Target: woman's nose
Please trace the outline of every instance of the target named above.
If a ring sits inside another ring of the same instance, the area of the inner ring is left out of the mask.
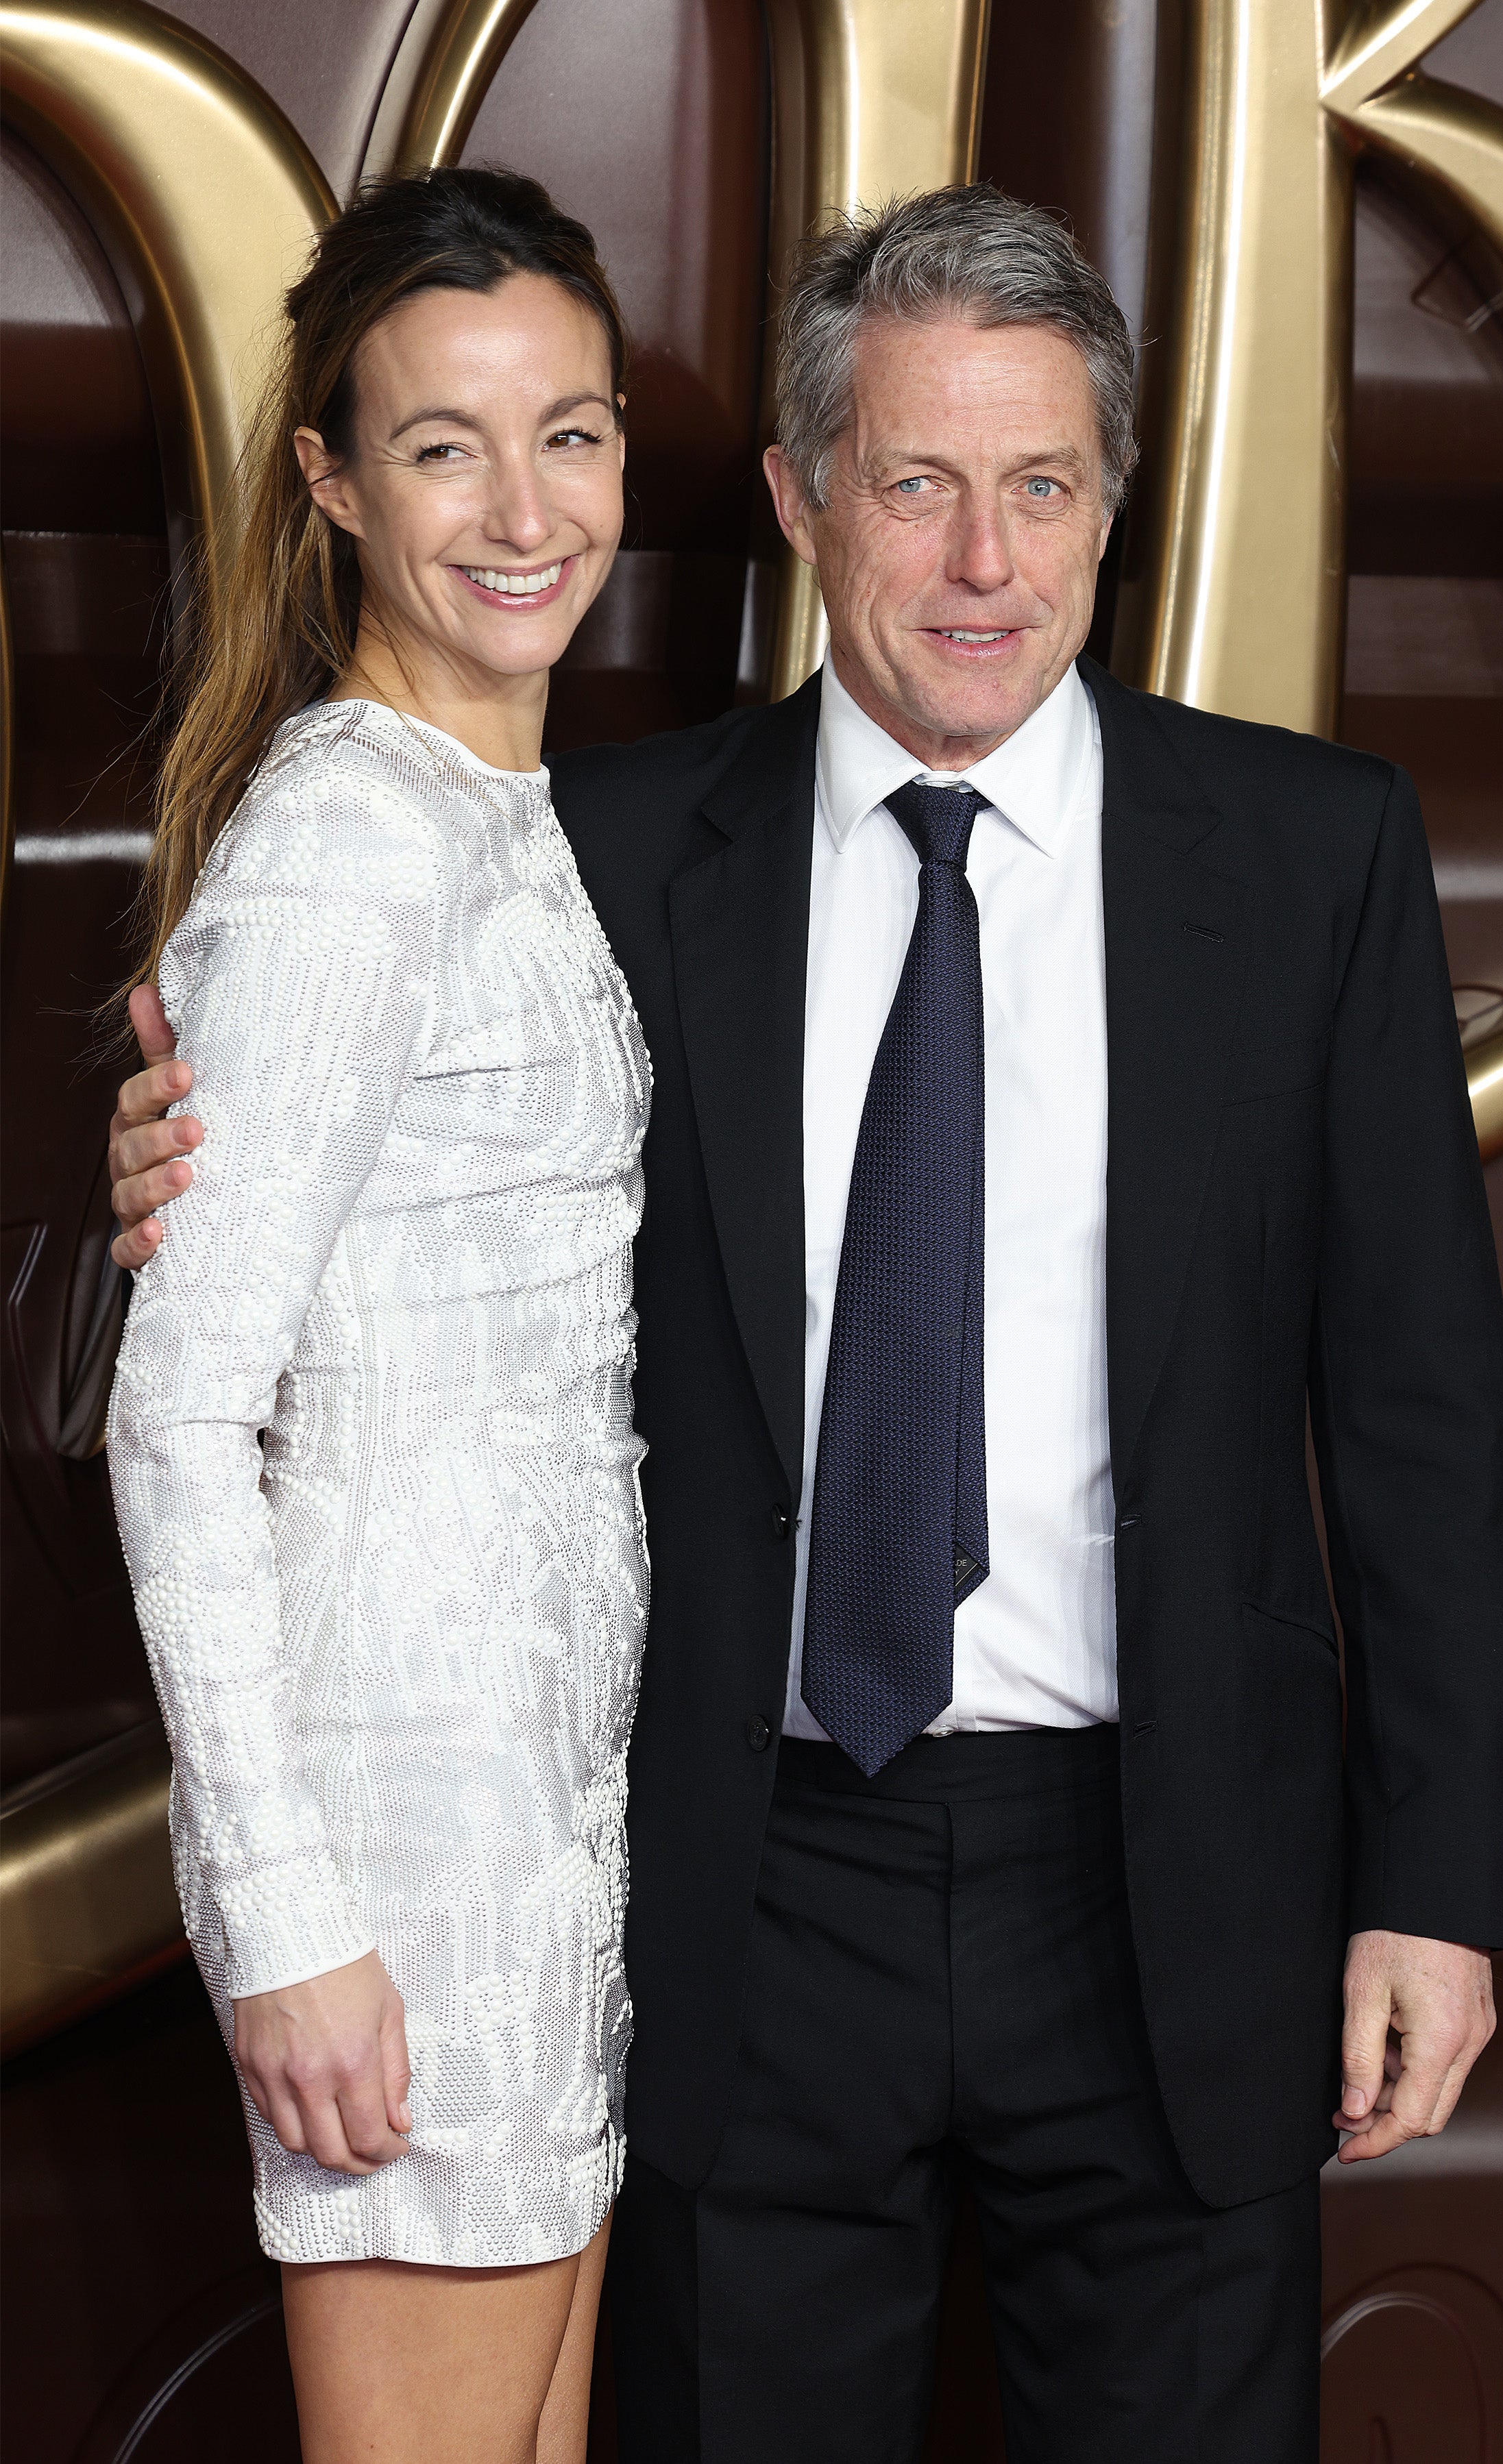
[[[527,553],[548,539],[555,526],[555,517],[545,490],[537,473],[529,470],[500,473],[493,490],[484,523],[487,538],[498,546],[510,546]]]

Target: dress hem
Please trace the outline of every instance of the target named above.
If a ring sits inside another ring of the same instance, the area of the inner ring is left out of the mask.
[[[292,2257],[271,2247],[258,2232],[258,2244],[265,2256],[282,2266],[356,2264],[377,2259],[389,2263],[452,2270],[456,2273],[475,2274],[551,2263],[564,2258],[580,2255],[589,2247],[613,2209],[619,2190],[619,2179],[613,2182],[593,2224],[577,2240],[571,2231],[560,2248],[537,2247],[536,2242],[514,2257],[494,2257],[465,2261],[448,2257],[420,2256],[400,2249],[375,2247],[352,2249],[347,2245],[322,2252],[313,2251]]]

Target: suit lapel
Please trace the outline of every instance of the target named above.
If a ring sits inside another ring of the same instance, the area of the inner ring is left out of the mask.
[[[1247,959],[1246,891],[1205,858],[1222,817],[1176,756],[1153,705],[1084,659],[1080,664],[1100,714],[1103,757],[1102,847],[1108,1060],[1107,1343],[1112,1460],[1118,1498],[1171,1340],[1210,1171]]]
[[[695,1111],[721,1256],[741,1339],[792,1498],[801,1494],[803,1459],[805,1300],[803,1110],[804,1040],[819,685],[817,677],[787,701],[770,709],[701,807],[726,844],[670,885],[670,913],[675,985]]]

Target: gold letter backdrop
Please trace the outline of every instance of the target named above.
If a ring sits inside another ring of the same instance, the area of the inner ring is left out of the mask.
[[[1143,474],[1149,549],[1119,626],[1116,664],[1144,686],[1210,708],[1328,734],[1334,724],[1341,657],[1353,153],[1381,146],[1450,189],[1503,244],[1503,114],[1479,99],[1424,77],[1414,65],[1475,0],[1393,0],[1339,19],[1319,0],[1188,0],[1189,52],[1168,417],[1156,469]],[[159,416],[178,570],[195,529],[207,539],[210,586],[218,586],[236,519],[235,469],[282,290],[336,203],[301,140],[264,93],[215,47],[139,0],[22,6],[0,0],[0,57],[8,112],[77,199],[107,247],[139,332]],[[775,126],[769,297],[794,240],[827,211],[974,175],[990,0],[768,0]],[[65,2013],[78,1973],[135,1972],[180,1931],[165,1853],[166,1767],[149,1757],[99,1807],[61,1790],[10,1827],[0,1883],[9,1944],[0,2023],[10,2045],[38,2035]],[[457,161],[487,87],[536,0],[418,0],[375,121],[365,168]],[[771,689],[788,693],[818,665],[827,634],[815,576],[788,553],[782,568]],[[1472,1105],[1485,1152],[1503,1144],[1503,1047],[1494,1043],[1471,1056]]]
[[[1363,144],[1381,148],[1451,191],[1494,242],[1503,247],[1503,115],[1493,103],[1419,74],[1416,60],[1470,11],[1477,0],[1392,0],[1370,11],[1358,4],[1334,36],[1321,0],[1189,0],[1181,205],[1165,430],[1156,469],[1144,474],[1149,539],[1138,605],[1127,608],[1115,661],[1137,684],[1201,707],[1329,736],[1337,723],[1344,618],[1343,534],[1350,356],[1354,156]]]
[[[1143,580],[1124,614],[1117,663],[1151,689],[1233,714],[1330,733],[1339,683],[1353,151],[1376,144],[1446,186],[1503,245],[1503,111],[1420,74],[1414,65],[1477,0],[1357,0],[1337,33],[1324,0],[1189,0],[1180,255],[1170,335],[1170,408],[1157,467],[1142,483],[1153,527]],[[99,224],[138,319],[155,385],[176,404],[162,432],[180,438],[182,490],[202,522],[232,516],[232,469],[278,290],[334,201],[299,139],[265,95],[221,53],[138,0],[0,8],[0,52],[11,113]],[[776,161],[769,271],[773,290],[792,240],[828,210],[973,174],[989,0],[770,0]],[[536,0],[419,0],[377,119],[366,167],[457,160],[484,92]],[[774,693],[792,691],[822,655],[825,627],[814,576],[790,557],[784,571],[774,658]]]

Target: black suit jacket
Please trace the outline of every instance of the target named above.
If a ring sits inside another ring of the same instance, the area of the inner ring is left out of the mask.
[[[1268,2194],[1332,2152],[1344,1934],[1370,1925],[1482,1944],[1503,1938],[1503,1311],[1425,838],[1410,781],[1382,760],[1137,694],[1082,660],[1101,717],[1109,1109],[1107,1322],[1126,1861],[1144,2002],[1165,2109],[1190,2181],[1216,2205]],[[803,1050],[818,679],[785,702],[669,737],[558,758],[554,792],[586,888],[630,982],[655,1066],[635,1287],[652,1605],[630,1766],[629,1970],[636,2013],[628,2124],[638,2154],[688,2186],[712,2164],[736,2059],[748,1936],[786,1677],[804,1401]],[[1346,1726],[1337,1641],[1305,1478],[1309,1392],[1345,1649]]]

